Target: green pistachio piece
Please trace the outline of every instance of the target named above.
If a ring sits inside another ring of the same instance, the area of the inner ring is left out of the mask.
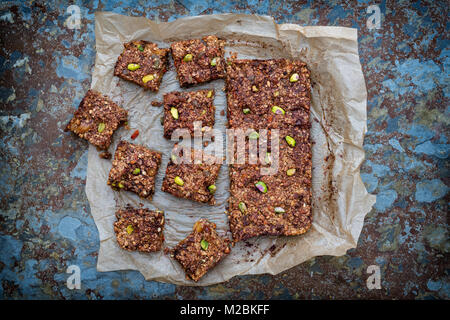
[[[249,108],[245,108],[242,110],[244,114],[246,114],[250,113],[250,109]]]
[[[98,127],[98,131],[99,133],[103,132],[106,126],[105,123],[99,123]]]
[[[153,80],[154,79],[154,75],[147,75],[142,78],[143,83],[146,83]]]
[[[207,97],[207,98],[211,98],[213,93],[213,92],[211,89],[209,92],[208,90]]]
[[[273,106],[271,110],[274,114],[280,114],[284,115],[285,114],[285,110],[280,107],[277,106]]]
[[[249,139],[255,140],[259,138],[259,136],[260,136],[258,132],[254,131],[249,134]]]
[[[275,213],[285,213],[285,212],[284,208],[280,207],[275,207],[274,209]]]
[[[286,172],[287,175],[290,176],[294,175],[296,171],[296,169],[294,168],[290,169],[289,168]]]
[[[175,163],[177,160],[177,156],[173,154],[171,156],[172,163],[173,161]]]
[[[119,182],[118,185],[118,187],[122,189],[123,187],[124,189],[124,186],[122,182]]]
[[[216,57],[214,57],[211,61],[211,66],[216,66],[217,64],[217,62],[218,58]]]
[[[136,168],[133,170],[133,174],[135,175],[137,175],[141,172],[140,168]]]
[[[191,54],[186,54],[183,59],[184,62],[188,62],[192,61],[193,57],[193,55]]]
[[[126,229],[126,231],[128,234],[132,234],[134,230],[133,226],[132,225],[128,225]]]
[[[289,136],[286,136],[285,139],[289,146],[294,147],[295,147],[296,142],[295,139]]]
[[[184,181],[178,176],[177,175],[174,179],[175,183],[180,186],[183,186],[184,185]]]
[[[138,50],[142,52],[143,50],[144,52],[144,47],[142,45],[138,45]]]
[[[170,111],[172,116],[173,116],[174,119],[178,119],[179,118],[179,114],[177,108],[173,107],[172,107]]]
[[[279,91],[275,91],[274,93],[274,97],[278,97],[279,95]]]
[[[258,89],[255,84],[254,86],[253,84],[252,89],[253,92],[258,92]]]
[[[202,239],[200,244],[202,249],[206,251],[207,250],[209,246],[209,242],[204,239]]]
[[[132,64],[128,64],[127,68],[129,69],[127,70],[134,71],[140,68],[140,65],[138,64],[130,63]]]
[[[267,187],[265,183],[261,181],[258,181],[255,185],[256,187],[260,192],[265,193],[267,192]]]
[[[208,185],[208,189],[212,195],[213,194],[216,192],[216,186],[214,185],[210,185],[209,187]]]
[[[297,73],[293,73],[290,77],[289,81],[292,83],[293,82],[297,82],[299,79],[299,74]]]
[[[247,207],[245,203],[244,202],[240,202],[238,205],[240,211],[244,214],[247,212]]]

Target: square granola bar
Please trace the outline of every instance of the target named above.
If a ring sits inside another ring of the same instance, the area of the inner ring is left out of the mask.
[[[215,91],[211,89],[212,90],[203,90],[183,92],[171,92],[164,95],[164,137],[170,139],[173,132],[177,129],[185,128],[189,130],[192,137],[194,134],[194,122],[200,121],[202,127],[207,127],[211,128],[214,126],[215,118],[215,107],[213,103]]]
[[[226,64],[224,58],[224,51],[225,41],[213,36],[207,36],[200,39],[194,39],[176,42],[171,44],[171,50],[179,81],[181,87],[186,87],[190,85],[199,84],[224,77]]]
[[[250,123],[254,129],[269,128],[281,128],[296,125],[305,126],[309,121],[310,97],[310,73],[305,63],[297,60],[277,59],[269,60],[231,60],[227,68],[226,80],[227,100],[227,111],[229,126],[234,128],[241,127],[247,127]]]
[[[118,58],[115,66],[114,75],[126,80],[134,83],[146,89],[153,91],[158,91],[164,74],[168,70],[169,53],[170,49],[166,49],[160,48],[152,42],[142,41],[132,41],[124,44],[124,50]]]
[[[117,220],[114,224],[114,230],[117,240],[119,246],[123,249],[131,251],[149,252],[153,252],[161,250],[164,239],[163,231],[164,227],[164,213],[161,211],[154,211],[144,208],[137,209],[130,207],[116,211],[116,216]]]
[[[74,116],[66,126],[65,131],[71,131],[102,150],[107,150],[111,142],[113,133],[116,129],[127,121],[127,111],[120,107],[106,96],[105,96],[94,90],[88,90],[85,96],[79,105],[79,108],[75,111]]]
[[[158,171],[161,160],[161,153],[149,149],[143,146],[137,145],[124,141],[120,141],[115,152],[114,158],[107,183],[109,185],[115,190],[125,190],[135,192],[142,198],[151,199],[154,193],[155,185],[155,177]]]
[[[200,163],[195,163],[194,159],[195,155],[195,150],[191,148],[190,163],[182,163],[183,151],[182,149],[177,156],[173,154],[167,166],[166,173],[162,185],[162,191],[169,193],[177,197],[204,203],[215,204],[214,194],[216,190],[216,180],[220,171],[221,163],[220,159],[197,150],[196,152],[200,153],[202,157]],[[177,145],[174,150],[178,150]]]
[[[191,279],[197,281],[207,273],[211,269],[215,266],[230,252],[229,239],[220,237],[216,231],[216,225],[205,219],[201,219],[194,224],[192,233],[179,243],[177,245],[172,251],[171,256],[179,262],[185,271],[187,279]]]

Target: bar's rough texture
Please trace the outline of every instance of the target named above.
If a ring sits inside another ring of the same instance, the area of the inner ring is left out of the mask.
[[[200,156],[199,159],[200,163],[195,163],[195,150],[190,148],[190,163],[183,162],[183,150],[174,152],[167,166],[166,173],[162,185],[162,191],[169,193],[177,197],[204,203],[215,204],[214,194],[216,190],[216,182],[220,169],[222,161],[216,157],[207,154],[198,149],[197,151]],[[176,144],[174,150],[180,149]]]
[[[225,41],[213,36],[207,36],[200,39],[194,39],[175,42],[171,44],[171,50],[181,88],[210,81],[225,77],[225,68],[226,64],[224,58],[224,51]]]
[[[298,235],[307,231],[311,225],[311,151],[309,113],[310,105],[310,75],[306,66],[302,61],[278,60],[234,60],[228,65],[226,81],[229,127],[235,129],[254,129],[261,134],[261,129],[268,129],[266,155],[263,161],[258,160],[256,164],[244,163],[230,164],[230,193],[228,213],[230,228],[234,242],[264,235]],[[272,149],[271,137],[278,133],[278,167],[274,163],[276,157]],[[271,174],[263,175],[261,169],[271,167],[278,168]],[[252,139],[261,141],[264,136],[260,134]],[[246,138],[246,152],[248,152],[250,138]]]
[[[143,146],[137,145],[124,141],[120,141],[117,147],[112,164],[107,183],[109,185],[115,190],[125,190],[137,193],[141,198],[151,199],[154,193],[155,185],[155,177],[158,171],[159,166],[161,162],[161,153],[149,149]]]
[[[216,231],[216,225],[205,219],[200,219],[194,224],[193,231],[173,249],[172,248],[171,256],[178,261],[185,271],[187,279],[191,279],[197,281],[207,273],[211,269],[219,263],[224,257],[230,253],[230,242],[228,238],[223,238],[218,235]]]
[[[126,80],[134,83],[146,89],[153,91],[158,91],[163,77],[168,68],[169,56],[170,49],[158,48],[158,46],[151,42],[141,40],[124,43],[124,50],[118,58],[114,71],[114,75]]]
[[[190,135],[194,136],[194,122],[201,122],[201,127],[206,127],[213,128],[215,120],[215,107],[213,103],[215,91],[211,89],[212,90],[202,90],[182,92],[171,92],[164,95],[164,137],[170,139],[172,134],[175,130],[184,128],[189,130]]]
[[[79,108],[75,111],[74,116],[67,125],[64,131],[71,131],[80,137],[86,140],[95,146],[102,150],[107,150],[112,140],[112,136],[115,130],[127,121],[127,111],[119,106],[107,97],[94,90],[88,90],[85,96],[79,104]]]
[[[164,239],[163,228],[164,230],[164,213],[161,211],[154,211],[144,208],[133,208],[129,206],[124,209],[121,209],[116,212],[117,221],[114,222],[114,231],[116,235],[118,245],[123,249],[131,251],[152,252],[161,250]]]

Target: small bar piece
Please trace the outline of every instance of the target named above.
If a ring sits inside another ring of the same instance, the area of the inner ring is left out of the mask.
[[[187,279],[191,279],[196,282],[221,261],[224,257],[230,253],[230,243],[229,239],[220,237],[216,231],[216,225],[205,219],[199,219],[194,225],[192,233],[179,243],[177,245],[173,250],[172,248],[171,256],[178,261],[185,271]]]
[[[114,224],[114,231],[116,235],[118,245],[123,249],[130,251],[153,252],[161,250],[164,239],[163,231],[164,227],[164,213],[161,211],[154,211],[144,208],[137,209],[130,207],[116,211],[116,216],[117,220]]]
[[[201,163],[194,163],[194,149],[191,149],[191,163],[182,163],[183,154],[177,156],[173,154],[167,166],[166,173],[162,185],[162,191],[169,193],[177,197],[214,205],[215,201],[214,194],[216,190],[216,182],[221,166],[222,160],[197,150],[202,155],[202,159]],[[174,147],[176,151],[177,146]]]
[[[149,149],[143,146],[136,145],[125,141],[120,141],[117,147],[107,183],[109,185],[116,191],[123,190],[134,192],[143,198],[151,200],[155,189],[155,177],[158,171],[161,160],[161,153]]]
[[[213,36],[207,36],[200,39],[194,39],[175,42],[171,44],[171,50],[180,85],[182,87],[203,83],[222,78],[225,76],[225,68],[226,64],[224,58],[224,51],[225,41]]]
[[[124,44],[124,50],[120,56],[119,56],[115,66],[114,75],[126,80],[134,83],[148,90],[154,91],[158,91],[164,74],[168,68],[170,49],[164,49],[160,48],[152,42],[142,41],[132,41]]]
[[[127,111],[120,107],[106,96],[103,95],[93,90],[88,90],[85,96],[79,105],[79,109],[75,111],[74,116],[66,126],[65,131],[71,131],[80,137],[86,140],[101,150],[107,150],[112,140],[112,136],[116,129],[127,121]]]
[[[213,104],[215,92],[212,90],[203,90],[183,92],[171,92],[164,95],[164,137],[170,139],[173,132],[177,129],[185,128],[189,130],[192,137],[194,134],[194,122],[200,121],[202,127],[206,127],[213,128],[215,121],[215,107]]]
[[[227,100],[227,111],[229,127],[233,128],[250,127],[256,129],[281,128],[296,125],[303,126],[309,124],[309,113],[311,96],[310,91],[310,74],[305,63],[297,60],[277,59],[278,60],[231,60],[227,68],[226,80]]]

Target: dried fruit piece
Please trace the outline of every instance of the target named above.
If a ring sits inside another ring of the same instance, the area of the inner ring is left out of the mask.
[[[200,244],[202,249],[206,251],[207,250],[209,246],[209,242],[204,239],[202,239]]]
[[[255,186],[260,192],[265,193],[266,193],[268,189],[267,188],[266,184],[264,182],[260,181],[258,181],[255,185]]]
[[[293,82],[297,82],[299,79],[299,74],[297,73],[293,73],[290,77],[289,81],[292,83]]]
[[[247,207],[245,203],[244,202],[240,202],[238,205],[240,211],[244,214],[247,212]]]
[[[193,57],[193,55],[191,54],[186,54],[183,59],[183,61],[188,62],[192,61]]]
[[[216,191],[216,186],[214,185],[210,185],[208,188],[208,189],[210,192],[210,193],[214,194]]]
[[[179,117],[178,109],[174,107],[172,107],[170,111],[172,116],[174,119],[178,119]]]
[[[178,176],[177,175],[174,179],[175,183],[180,186],[183,186],[184,185],[184,181]]]
[[[155,78],[154,75],[147,75],[142,78],[143,83],[146,83],[153,80]]]
[[[296,142],[295,139],[290,136],[286,136],[285,139],[289,146],[294,147],[295,147]]]
[[[100,133],[103,132],[106,127],[105,123],[99,123],[98,128],[98,130],[96,130]]]
[[[139,130],[135,130],[133,134],[131,135],[131,139],[135,140],[134,139],[139,135]]]
[[[132,64],[128,64],[127,68],[129,69],[127,70],[134,71],[140,68],[140,65],[139,64],[131,63]]]
[[[274,114],[280,114],[284,115],[285,114],[285,110],[280,107],[276,106],[273,106],[272,109],[271,109]]]
[[[296,169],[294,168],[290,169],[289,168],[286,172],[287,175],[290,176],[294,175],[296,171]]]

